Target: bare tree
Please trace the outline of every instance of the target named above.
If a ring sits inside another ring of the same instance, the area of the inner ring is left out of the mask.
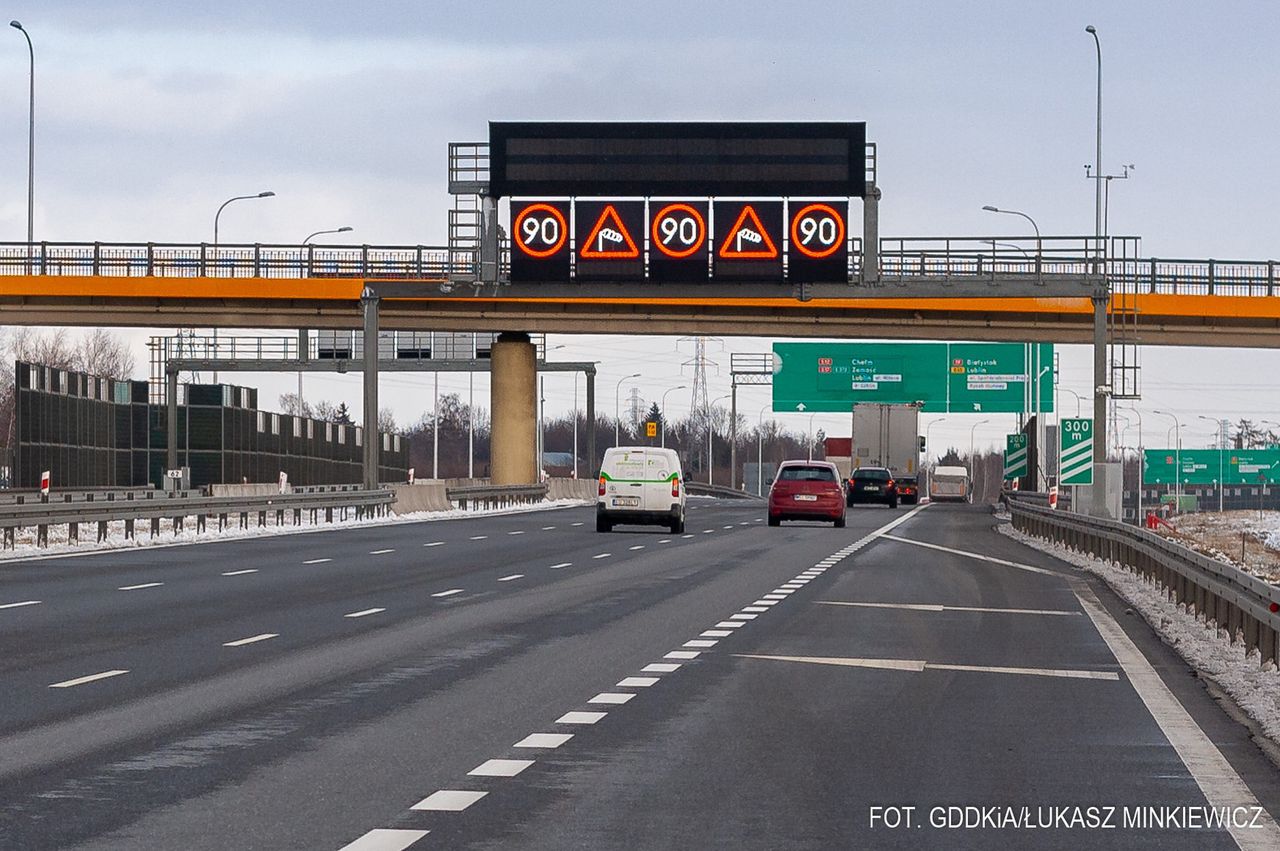
[[[379,410],[378,417],[378,431],[385,433],[393,433],[397,431],[397,427],[391,407],[384,407]]]
[[[294,393],[283,393],[278,398],[278,403],[283,413],[294,415],[299,415],[309,418],[315,418],[316,416],[311,405],[304,400],[299,408],[298,394]],[[327,419],[326,416],[321,419]]]
[[[126,380],[132,377],[135,361],[124,339],[101,328],[96,328],[81,339],[80,343],[75,352],[75,368],[86,373],[121,380]]]

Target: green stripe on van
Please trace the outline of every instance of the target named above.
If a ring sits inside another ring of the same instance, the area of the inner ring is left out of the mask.
[[[667,483],[672,481],[678,479],[678,474],[673,473],[664,479],[616,479],[610,476],[606,473],[602,471],[599,477],[611,482],[634,483]]]

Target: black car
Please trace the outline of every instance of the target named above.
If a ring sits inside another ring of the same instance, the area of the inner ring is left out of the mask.
[[[892,508],[897,508],[899,499],[896,483],[889,469],[877,467],[865,467],[854,470],[848,482],[846,497],[847,506],[865,502],[885,504]]]
[[[900,501],[904,504],[916,505],[919,501],[919,488],[917,476],[900,476],[896,481],[896,490]]]

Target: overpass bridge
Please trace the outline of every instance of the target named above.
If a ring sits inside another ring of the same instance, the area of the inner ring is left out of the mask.
[[[1137,322],[1143,345],[1280,347],[1280,297],[1275,262],[1139,257],[1137,237],[1108,237],[1101,253],[1094,237],[1045,237],[1038,241],[1021,237],[883,237],[874,253],[863,251],[863,239],[850,238],[851,283],[792,287],[768,282],[645,287],[611,282],[469,286],[452,284],[458,262],[447,246],[318,246],[130,243],[0,243],[0,308],[6,324],[57,325],[361,328],[360,295],[368,283],[383,297],[379,323],[388,329],[583,333],[760,335],[799,337],[832,336],[946,340],[957,339],[1088,343],[1094,340],[1093,296],[1105,296],[1112,322]]]

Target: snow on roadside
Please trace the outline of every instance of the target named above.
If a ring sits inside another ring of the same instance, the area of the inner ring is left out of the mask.
[[[15,549],[0,553],[0,565],[36,558],[87,554],[108,551],[250,539],[271,536],[309,533],[330,530],[516,514],[589,505],[595,501],[564,499],[492,509],[454,509],[449,511],[419,512],[356,520],[353,515],[345,521],[336,519],[331,523],[291,525],[286,514],[286,524],[279,526],[274,525],[274,512],[268,512],[269,526],[257,527],[255,515],[251,512],[249,529],[238,528],[238,518],[231,516],[228,528],[218,532],[216,518],[208,518],[204,533],[196,533],[195,517],[186,517],[183,530],[174,534],[171,520],[162,520],[161,533],[153,539],[148,520],[135,521],[135,538],[126,540],[124,520],[109,522],[107,540],[97,543],[97,523],[81,523],[79,544],[67,542],[67,525],[50,526],[48,547],[36,547],[36,531],[33,527],[19,530]]]
[[[1280,673],[1272,663],[1262,666],[1257,651],[1246,654],[1242,643],[1230,644],[1226,630],[1216,630],[1199,621],[1182,605],[1170,600],[1164,589],[1141,575],[1121,567],[1020,532],[1006,522],[996,527],[1000,533],[1051,555],[1100,577],[1123,599],[1142,615],[1168,645],[1203,675],[1213,680],[1256,722],[1273,742],[1280,743]]]

